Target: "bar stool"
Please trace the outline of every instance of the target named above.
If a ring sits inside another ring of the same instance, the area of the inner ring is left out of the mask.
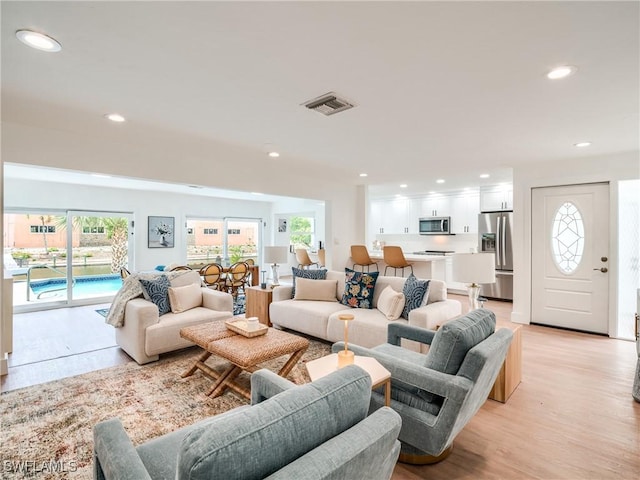
[[[405,258],[401,248],[397,246],[384,246],[383,249],[383,259],[386,264],[385,271],[385,276],[387,273],[387,269],[391,267],[394,269],[394,275],[395,277],[398,269],[402,269],[401,276],[405,277],[404,276],[404,268],[410,268],[413,275],[413,268],[412,264],[408,263]]]
[[[355,270],[356,265],[361,267],[362,271],[364,271],[364,267],[367,267],[367,271],[368,273],[371,265],[375,265],[377,271],[379,271],[378,264],[371,259],[368,253],[366,246],[362,245],[351,245],[351,257],[354,263],[352,268]]]

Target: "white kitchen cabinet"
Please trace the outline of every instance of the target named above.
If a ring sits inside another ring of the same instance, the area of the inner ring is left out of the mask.
[[[461,234],[478,232],[478,215],[480,211],[480,194],[477,192],[463,192],[450,197],[450,207],[451,225],[452,233]]]
[[[381,199],[372,201],[370,211],[370,231],[374,237],[379,234],[395,234],[410,233],[410,201],[405,198],[395,198],[393,199]],[[414,234],[417,230],[417,224],[414,228]]]
[[[510,183],[506,185],[499,185],[487,187],[481,187],[480,192],[480,207],[482,212],[503,211],[513,210],[513,187]]]
[[[422,198],[420,204],[420,210],[419,217],[436,217],[451,216],[451,210],[450,197],[445,195],[437,194],[431,194]]]

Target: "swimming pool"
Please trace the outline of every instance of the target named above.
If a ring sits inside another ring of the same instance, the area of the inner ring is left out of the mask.
[[[114,295],[122,286],[122,280],[119,274],[112,274],[110,275],[100,275],[80,276],[74,277],[73,292],[74,296]],[[53,278],[55,279],[38,280],[30,282],[31,290],[37,298],[43,298],[54,295],[66,294],[67,283],[66,279],[60,278]]]

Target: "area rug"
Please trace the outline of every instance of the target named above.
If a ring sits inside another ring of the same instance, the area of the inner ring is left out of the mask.
[[[109,310],[109,308],[105,308],[101,309],[96,309],[95,312],[102,316],[106,318],[108,314]]]
[[[234,300],[233,313],[235,315],[241,315],[245,313],[246,307],[246,299],[244,294],[238,294]]]
[[[199,372],[186,379],[180,377],[202,352],[195,347],[163,356],[160,361],[141,366],[134,362],[124,365],[44,384],[0,394],[0,459],[0,479],[36,478],[41,479],[92,479],[93,447],[92,428],[97,422],[118,416],[135,445],[193,423],[201,419],[224,412],[249,402],[229,390],[215,400],[206,396],[212,381]],[[297,384],[307,383],[309,379],[304,363],[330,353],[330,344],[311,339],[310,348],[287,377]],[[288,355],[261,365],[273,371],[280,370]],[[227,363],[213,356],[206,362],[215,369],[220,371]],[[249,384],[249,374],[243,372],[238,379],[239,383]]]

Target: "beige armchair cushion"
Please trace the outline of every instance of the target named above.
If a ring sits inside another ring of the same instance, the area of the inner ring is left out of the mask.
[[[179,313],[202,305],[202,288],[198,285],[193,283],[188,285],[177,287],[169,287],[168,292],[172,313]]]

